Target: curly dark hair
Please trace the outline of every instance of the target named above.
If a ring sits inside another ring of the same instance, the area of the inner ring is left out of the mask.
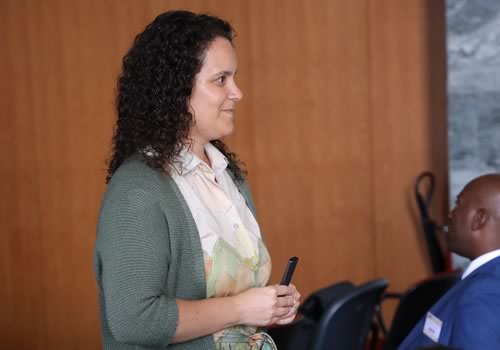
[[[216,17],[203,14],[198,15],[187,11],[170,11],[160,15],[141,32],[136,37],[132,46],[123,59],[122,71],[118,78],[116,103],[117,113],[117,120],[114,131],[112,155],[108,162],[106,184],[110,181],[111,177],[121,164],[131,156],[140,153],[149,167],[169,173],[183,147],[190,143],[189,134],[193,121],[193,117],[189,110],[189,101],[192,93],[195,77],[201,69],[205,53],[211,43],[217,38],[222,37],[232,42],[235,34],[229,23]],[[241,181],[246,174],[242,164],[234,153],[230,152],[222,140],[215,140],[210,142],[228,158],[228,168],[237,180]]]

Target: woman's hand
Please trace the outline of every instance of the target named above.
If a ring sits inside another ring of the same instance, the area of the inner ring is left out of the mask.
[[[293,284],[290,284],[288,287],[293,288],[293,292],[292,297],[295,302],[291,309],[290,309],[289,313],[276,322],[277,324],[282,325],[290,323],[295,319],[297,312],[298,309],[300,305],[300,299],[301,295]]]
[[[299,303],[300,294],[296,289],[294,285],[287,286],[279,285],[274,285],[265,287],[249,289],[235,296],[236,304],[239,311],[241,324],[253,326],[267,326],[274,323],[283,324],[290,323],[295,317]]]

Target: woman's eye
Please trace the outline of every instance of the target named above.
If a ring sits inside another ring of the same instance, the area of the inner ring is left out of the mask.
[[[223,84],[226,82],[226,77],[224,76],[222,76],[218,78],[217,77],[216,82],[222,85]]]

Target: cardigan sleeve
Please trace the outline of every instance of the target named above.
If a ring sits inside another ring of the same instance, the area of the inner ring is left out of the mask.
[[[166,295],[165,284],[169,268],[170,251],[167,222],[155,199],[153,191],[141,188],[126,189],[116,188],[105,195],[99,219],[96,246],[96,273],[103,296],[106,321],[113,336],[119,342],[144,346],[166,347],[175,334],[178,317],[178,308],[174,295]]]

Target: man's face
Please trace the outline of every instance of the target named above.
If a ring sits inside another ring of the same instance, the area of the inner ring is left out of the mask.
[[[454,209],[450,212],[450,225],[448,235],[449,248],[459,255],[471,258],[472,253],[471,240],[472,235],[471,224],[474,213],[474,209],[472,205],[471,191],[469,186],[466,186],[457,197]]]

